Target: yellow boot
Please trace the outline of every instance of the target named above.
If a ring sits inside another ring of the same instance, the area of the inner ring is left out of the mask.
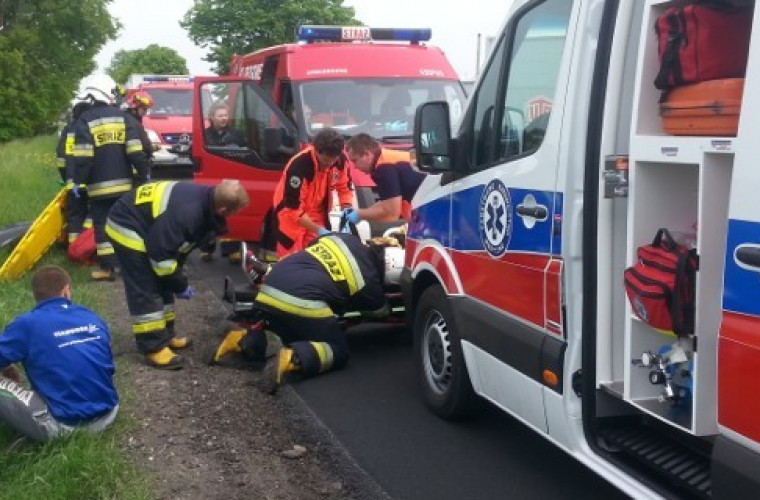
[[[247,329],[240,328],[238,329],[232,329],[227,331],[225,336],[208,363],[212,365],[217,363],[225,356],[232,353],[240,353],[242,350],[240,346],[240,342],[248,333]]]
[[[98,269],[91,272],[91,279],[97,281],[115,281],[116,278],[114,269]]]
[[[283,383],[285,374],[291,372],[301,371],[293,350],[288,348],[281,348],[276,356],[268,358],[266,364],[259,382],[259,387],[262,392],[272,395],[276,393],[279,388]]]
[[[185,336],[183,337],[174,337],[170,340],[169,347],[176,350],[179,349],[183,349],[188,347],[192,345],[192,341],[189,337]]]
[[[156,352],[146,354],[145,357],[148,365],[158,369],[177,370],[182,368],[184,362],[182,357],[177,355],[168,347],[164,347],[164,348]]]

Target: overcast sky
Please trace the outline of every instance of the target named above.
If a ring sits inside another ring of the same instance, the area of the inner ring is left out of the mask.
[[[462,79],[473,79],[476,69],[478,33],[484,36],[496,35],[513,0],[476,0],[449,2],[444,0],[345,0],[343,5],[355,7],[357,19],[369,26],[378,27],[431,27],[433,35],[430,43],[443,49]],[[206,52],[192,43],[178,22],[193,4],[193,0],[113,0],[109,10],[123,25],[119,38],[107,44],[96,58],[100,71],[107,67],[116,51],[138,49],[154,43],[176,49],[187,61],[189,69],[192,75],[211,74],[211,65],[203,60]],[[465,7],[466,11],[454,9],[453,5]]]

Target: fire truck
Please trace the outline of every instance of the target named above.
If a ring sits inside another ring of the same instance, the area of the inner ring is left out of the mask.
[[[128,96],[137,91],[146,91],[152,98],[155,103],[143,120],[143,124],[155,149],[153,157],[154,175],[192,176],[192,164],[189,157],[192,133],[193,78],[186,75],[156,75],[132,74],[124,85]]]
[[[414,338],[414,356],[424,402],[436,414],[449,420],[470,416],[484,399],[513,416],[634,498],[760,498],[760,225],[757,122],[760,118],[760,36],[749,31],[760,24],[760,13],[753,1],[587,0],[516,0],[477,82],[457,131],[451,133],[447,102],[426,102],[417,109],[414,137],[419,167],[430,173],[413,200],[402,285]],[[744,74],[670,87],[665,94],[654,86],[667,62],[687,60],[686,52],[709,31],[711,19],[729,17],[732,23],[698,51],[708,51],[730,34],[746,33],[745,51],[737,47],[712,55],[718,61],[741,54]],[[663,228],[673,237],[666,251],[688,253],[696,264],[689,294],[678,295],[663,280],[649,280],[662,294],[632,295],[627,273],[649,267],[669,275],[683,271],[647,261],[644,251],[656,247]],[[658,326],[648,299],[668,304],[675,319],[675,303],[691,304],[691,328],[678,331]],[[683,91],[699,97],[683,101],[680,125],[674,129],[675,97]],[[696,92],[706,84],[731,83],[738,93]],[[718,127],[730,116],[733,130]]]
[[[449,103],[453,120],[458,119],[464,107],[465,95],[457,75],[441,50],[425,43],[432,36],[429,29],[382,29],[359,27],[302,26],[298,29],[298,43],[280,45],[232,58],[230,77],[195,78],[196,92],[204,92],[227,104],[230,112],[230,126],[241,131],[246,138],[246,144],[232,147],[206,145],[203,132],[209,125],[208,109],[196,98],[192,155],[198,167],[195,182],[214,184],[225,178],[239,178],[249,191],[251,203],[243,212],[230,220],[231,238],[259,242],[264,216],[271,206],[274,188],[288,159],[308,143],[318,130],[328,127],[338,130],[347,137],[366,131],[387,147],[408,149],[411,145],[414,111],[419,104],[431,100],[443,100]],[[373,182],[367,176],[351,167],[359,206],[374,204]]]

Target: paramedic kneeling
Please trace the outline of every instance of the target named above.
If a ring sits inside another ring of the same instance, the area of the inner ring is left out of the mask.
[[[356,210],[350,208],[343,211],[350,222],[357,223],[361,220],[384,222],[393,222],[402,218],[408,222],[411,210],[411,200],[427,174],[417,171],[412,165],[411,157],[408,152],[392,150],[381,148],[379,143],[367,133],[359,133],[352,137],[346,144],[347,157],[354,165],[359,170],[370,175],[376,186],[379,201],[369,207]]]
[[[31,312],[19,316],[6,327],[0,336],[0,367],[4,367],[0,373],[0,420],[24,435],[37,441],[44,441],[69,433],[78,428],[93,432],[101,431],[113,422],[118,410],[118,395],[113,383],[114,365],[111,351],[109,330],[105,322],[89,309],[72,303],[70,279],[66,271],[56,266],[44,266],[32,276],[31,286],[37,305]],[[19,371],[12,363],[22,363],[32,389],[22,386]]]

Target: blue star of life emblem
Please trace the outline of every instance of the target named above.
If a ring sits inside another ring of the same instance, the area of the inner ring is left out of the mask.
[[[484,247],[492,257],[501,257],[508,247],[512,231],[512,205],[507,187],[498,179],[493,179],[485,188],[480,198],[479,223],[480,236]]]

